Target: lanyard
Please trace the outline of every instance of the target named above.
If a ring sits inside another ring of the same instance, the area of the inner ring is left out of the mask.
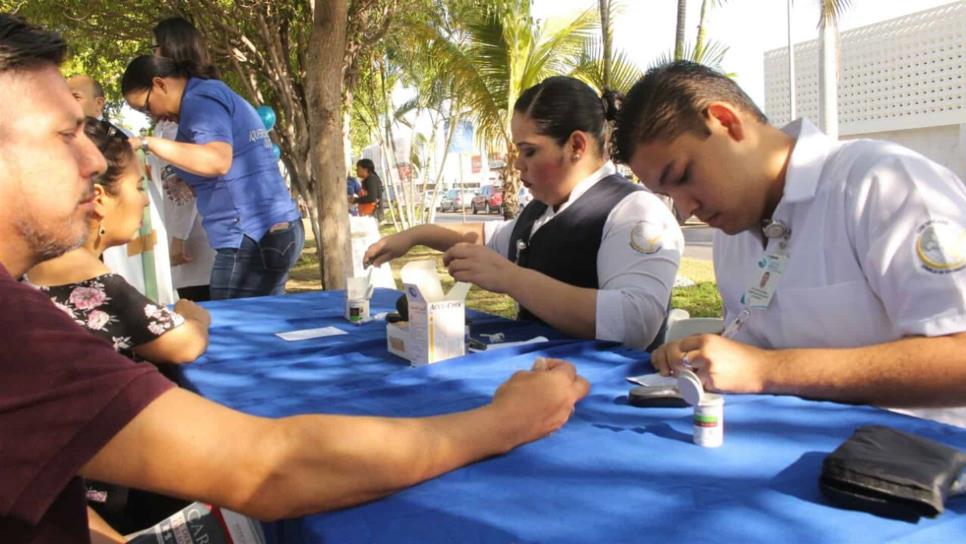
[[[735,319],[725,326],[721,336],[727,338],[732,338],[737,334],[752,315],[752,310],[764,310],[769,306],[776,290],[780,277],[784,272],[789,259],[789,241],[791,230],[780,221],[771,221],[762,230],[768,240],[768,245],[760,258],[754,271],[747,280],[746,287],[741,300],[744,307]]]

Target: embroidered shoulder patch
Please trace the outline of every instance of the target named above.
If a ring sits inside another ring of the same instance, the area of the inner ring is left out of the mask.
[[[915,250],[917,258],[924,269],[934,273],[952,273],[963,269],[966,265],[966,230],[958,224],[944,220],[929,220],[918,226],[915,241]]]
[[[629,245],[633,249],[638,252],[644,254],[653,254],[661,249],[664,229],[661,225],[645,221],[639,221],[631,230]]]

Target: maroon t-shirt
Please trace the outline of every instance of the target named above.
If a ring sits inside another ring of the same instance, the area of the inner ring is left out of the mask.
[[[137,364],[115,352],[111,345],[78,326],[44,294],[34,288],[17,283],[0,264],[0,542],[6,544],[51,542],[62,543],[89,542],[84,485],[77,473],[104,445],[145,407],[174,385],[158,373],[153,365]]]

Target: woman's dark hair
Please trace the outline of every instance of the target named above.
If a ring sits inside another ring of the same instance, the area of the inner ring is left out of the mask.
[[[575,78],[564,76],[556,76],[545,79],[540,83],[525,90],[515,102],[514,111],[524,115],[535,123],[538,133],[551,137],[560,145],[564,144],[573,132],[578,130],[591,134],[597,141],[598,151],[602,153],[609,137],[609,122],[616,118],[620,95],[612,91],[605,91],[604,96],[599,96],[590,86]]]
[[[155,77],[173,77],[207,79],[213,79],[206,74],[195,72],[193,63],[179,63],[169,58],[150,55],[141,55],[132,60],[127,67],[121,79],[121,91],[123,96],[133,91],[144,90],[151,88]]]
[[[619,159],[626,163],[631,159],[638,144],[657,141],[670,142],[686,132],[702,138],[711,136],[706,124],[708,105],[713,102],[726,102],[750,115],[760,123],[767,124],[767,118],[755,104],[732,79],[706,66],[688,61],[675,61],[651,69],[633,86],[624,99],[617,125],[616,141]]]
[[[187,20],[182,17],[170,17],[159,22],[152,30],[156,46],[159,50],[159,56],[167,57],[178,63],[191,64],[193,73],[202,73],[206,75],[205,79],[220,79],[218,71],[211,62],[205,42],[204,36]]]
[[[133,150],[128,142],[128,136],[118,128],[107,121],[99,120],[92,117],[86,117],[84,129],[85,133],[92,141],[106,159],[107,169],[95,179],[95,183],[102,185],[108,194],[115,195],[119,192],[118,182],[130,163],[135,158]]]
[[[364,168],[371,174],[375,174],[375,168],[374,164],[372,160],[367,158],[364,158],[357,161],[356,166]]]

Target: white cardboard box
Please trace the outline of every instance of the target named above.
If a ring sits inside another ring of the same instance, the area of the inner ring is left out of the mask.
[[[409,360],[415,367],[465,355],[465,298],[470,286],[458,281],[447,293],[443,293],[436,267],[435,259],[410,262],[402,268],[401,274],[408,305],[409,322],[387,323],[387,347],[390,352]]]

